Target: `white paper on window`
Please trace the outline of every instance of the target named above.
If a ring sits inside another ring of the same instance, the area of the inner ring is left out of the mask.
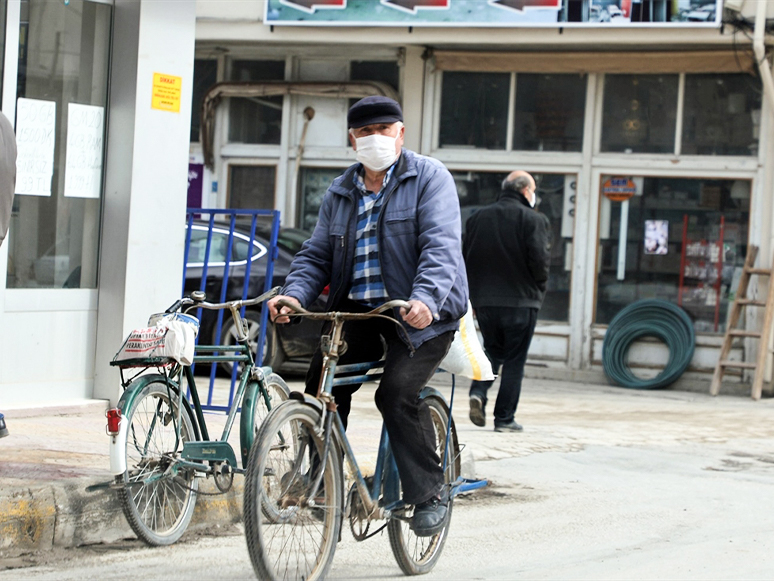
[[[104,118],[104,107],[70,103],[68,103],[68,126],[66,155],[64,196],[68,197],[89,198],[100,198],[103,152]]]
[[[50,196],[53,171],[56,123],[56,103],[52,101],[20,98],[17,101],[16,137],[17,143],[17,165],[16,194],[21,195]]]

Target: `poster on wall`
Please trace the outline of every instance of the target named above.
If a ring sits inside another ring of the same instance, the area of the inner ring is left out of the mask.
[[[644,253],[648,255],[666,255],[668,252],[668,220],[645,220]]]
[[[660,26],[720,27],[722,12],[722,0],[265,0],[264,23],[268,25],[327,26],[492,27],[637,27]]]
[[[104,119],[104,108],[99,106],[84,105],[75,103],[68,103],[67,141],[64,196],[68,197],[89,198],[100,198],[101,185],[103,153]]]
[[[196,163],[189,160],[188,173],[187,206],[188,209],[195,208],[202,208],[203,190],[203,185],[204,163]]]
[[[16,195],[51,196],[56,129],[56,103],[52,101],[18,98],[16,112],[17,168]]]

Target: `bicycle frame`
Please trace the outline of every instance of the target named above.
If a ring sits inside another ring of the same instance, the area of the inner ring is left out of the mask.
[[[332,388],[337,385],[361,383],[379,378],[382,373],[368,374],[371,370],[383,368],[384,361],[345,364],[338,367],[339,349],[343,342],[343,327],[345,320],[361,317],[378,316],[384,311],[392,307],[410,308],[404,301],[391,301],[370,313],[355,315],[343,313],[312,313],[283,300],[278,305],[291,307],[295,315],[307,316],[332,322],[332,328],[329,340],[323,342],[323,368],[316,398],[322,408],[320,431],[324,436],[320,470],[308,496],[314,499],[321,483],[331,444],[330,439],[333,431],[354,476],[357,490],[368,514],[374,514],[381,510],[387,518],[393,510],[402,506],[403,502],[400,496],[400,482],[396,464],[389,446],[388,433],[383,425],[373,482],[370,490],[359,468],[332,395]],[[454,376],[452,376],[452,400],[448,406],[449,418],[446,429],[444,452],[442,463],[443,471],[448,466],[452,422],[451,417],[454,389]],[[459,477],[452,485],[451,495],[485,486],[487,481],[476,481]],[[420,394],[420,399],[432,394],[444,399],[436,389],[425,387]],[[336,378],[336,371],[359,374]],[[384,484],[383,507],[379,506],[380,492]]]
[[[201,472],[209,472],[213,463],[228,463],[234,472],[243,474],[254,437],[254,414],[257,393],[261,393],[268,408],[270,404],[266,390],[261,388],[264,384],[266,375],[272,372],[270,368],[256,366],[249,346],[248,336],[244,332],[240,310],[243,306],[262,302],[278,292],[276,288],[254,299],[220,304],[209,304],[200,299],[181,299],[166,312],[174,312],[185,306],[186,311],[199,308],[229,309],[238,330],[237,345],[228,346],[229,355],[215,355],[227,349],[223,346],[211,345],[196,345],[193,363],[231,362],[244,365],[239,377],[239,384],[234,398],[234,402],[241,402],[240,435],[241,469],[237,461],[236,455],[228,439],[240,406],[235,404],[230,407],[220,439],[211,441],[195,380],[191,366],[174,364],[169,372],[161,366],[156,368],[163,369],[160,373],[136,376],[125,381],[121,368],[122,384],[125,388],[118,405],[119,409],[129,409],[137,396],[145,385],[161,379],[167,385],[168,395],[172,398],[172,389],[177,389],[177,417],[173,418],[175,424],[176,450],[179,444],[181,425],[180,414],[189,413],[198,439],[184,442],[181,454],[172,466],[171,470],[191,469]],[[120,438],[115,434],[111,439],[111,473],[122,474],[126,469],[125,455],[119,450],[115,449]],[[191,403],[183,396],[182,377],[186,380]],[[119,430],[128,430],[125,422],[121,422]]]

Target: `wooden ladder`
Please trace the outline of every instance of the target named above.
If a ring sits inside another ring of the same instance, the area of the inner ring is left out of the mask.
[[[772,269],[758,268],[753,267],[759,250],[757,246],[751,245],[747,254],[735,299],[733,303],[720,354],[715,369],[710,389],[710,395],[717,395],[720,389],[723,376],[727,368],[737,368],[754,370],[754,377],[751,393],[751,397],[756,400],[761,398],[766,359],[768,352],[768,342],[774,317],[774,263]],[[748,337],[758,338],[758,350],[756,362],[748,362],[736,361],[728,359],[734,339]],[[743,307],[765,307],[764,323],[761,331],[750,331],[737,329]],[[747,298],[748,287],[751,275],[765,276],[770,277],[766,302]]]

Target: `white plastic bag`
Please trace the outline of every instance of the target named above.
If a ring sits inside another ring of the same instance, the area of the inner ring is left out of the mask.
[[[440,364],[440,369],[475,380],[486,381],[495,379],[491,365],[478,339],[473,316],[473,310],[469,301],[468,309],[464,317],[460,320],[460,324],[448,353]]]
[[[149,322],[149,327],[132,330],[113,360],[117,362],[125,361],[130,365],[135,359],[137,364],[141,364],[143,359],[152,358],[171,358],[183,365],[190,365],[193,361],[196,335],[198,334],[199,320],[190,315],[179,313],[154,315]]]

